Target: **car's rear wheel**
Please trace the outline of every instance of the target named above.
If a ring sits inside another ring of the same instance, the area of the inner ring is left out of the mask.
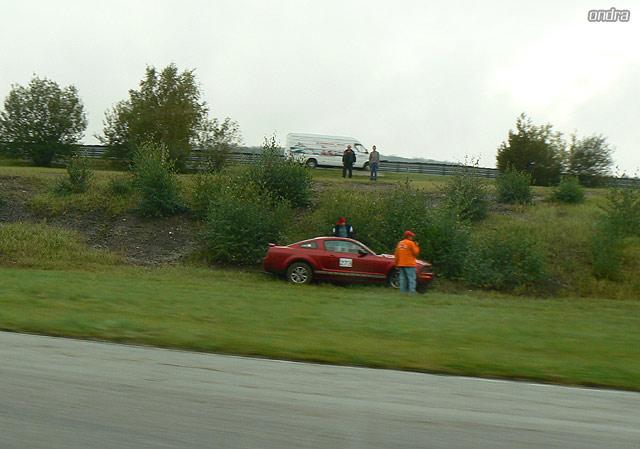
[[[399,287],[399,273],[398,269],[394,268],[389,272],[389,273],[387,277],[387,283],[388,287],[396,289],[400,288]]]
[[[286,276],[288,281],[295,284],[309,284],[313,279],[313,272],[311,267],[307,263],[301,262],[295,262],[288,266]]]
[[[318,165],[317,160],[313,159],[308,159],[306,162],[306,166],[313,169],[317,167]]]

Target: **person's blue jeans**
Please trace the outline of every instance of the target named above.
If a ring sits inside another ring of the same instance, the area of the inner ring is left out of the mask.
[[[374,162],[370,164],[370,179],[373,180],[377,180],[378,164],[379,163]]]
[[[409,293],[416,293],[416,267],[398,267],[399,273],[399,280],[400,292]]]

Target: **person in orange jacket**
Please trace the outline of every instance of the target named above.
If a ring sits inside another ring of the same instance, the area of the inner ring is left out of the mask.
[[[414,241],[415,235],[412,231],[408,230],[404,232],[404,239],[397,244],[395,251],[395,265],[399,273],[400,292],[416,293],[416,267],[417,263],[416,259],[420,251],[418,244]]]

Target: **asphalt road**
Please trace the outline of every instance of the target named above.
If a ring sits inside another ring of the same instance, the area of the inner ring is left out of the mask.
[[[0,449],[26,448],[259,448],[448,448],[452,449],[513,448],[640,448],[640,393],[564,387],[392,371],[286,362],[214,355],[0,332]]]

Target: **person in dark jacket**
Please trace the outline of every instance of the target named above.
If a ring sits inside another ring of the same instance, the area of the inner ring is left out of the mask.
[[[332,235],[336,237],[340,237],[353,238],[353,227],[347,223],[345,217],[340,217],[333,228]]]
[[[348,171],[348,177],[352,179],[352,172],[353,166],[356,161],[356,156],[350,145],[347,145],[347,147],[343,154],[342,160],[343,166],[342,178],[346,177]]]

